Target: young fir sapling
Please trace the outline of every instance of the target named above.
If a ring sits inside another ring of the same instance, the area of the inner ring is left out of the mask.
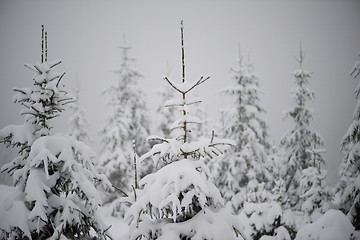
[[[171,130],[180,130],[180,134],[170,139],[150,135],[149,140],[163,141],[162,143],[154,145],[149,152],[140,157],[139,162],[152,157],[154,164],[163,166],[160,170],[141,179],[139,183],[140,188],[137,192],[137,199],[129,209],[125,216],[125,220],[130,224],[130,230],[126,239],[177,239],[181,240],[196,239],[243,239],[242,228],[231,213],[223,207],[223,200],[218,189],[209,180],[209,170],[202,160],[206,157],[212,157],[222,154],[223,150],[227,145],[231,145],[232,141],[219,139],[215,137],[213,132],[211,139],[194,142],[188,141],[194,124],[200,124],[201,120],[189,113],[189,105],[201,102],[199,98],[190,98],[189,94],[193,89],[206,81],[210,77],[202,77],[197,81],[191,83],[185,81],[185,75],[183,25],[181,25],[182,59],[182,83],[176,83],[165,76],[165,81],[177,92],[181,95],[180,99],[168,100],[167,106],[179,107],[182,114],[181,118],[172,123]]]
[[[25,124],[18,126],[10,125],[0,130],[0,142],[12,147],[20,147],[19,155],[11,162],[3,166],[1,170],[12,174],[14,185],[14,192],[22,193],[5,196],[6,208],[1,210],[9,221],[1,222],[0,236],[9,239],[21,239],[25,238],[34,239],[69,239],[91,237],[96,236],[101,239],[106,239],[106,229],[97,211],[97,207],[101,204],[100,195],[95,186],[100,185],[107,189],[112,187],[104,175],[97,173],[92,161],[95,157],[94,151],[83,143],[67,135],[52,135],[50,121],[65,110],[65,105],[73,101],[68,95],[61,81],[64,75],[54,71],[54,67],[60,64],[60,60],[52,62],[47,62],[47,34],[42,26],[42,48],[41,61],[33,65],[27,64],[25,65],[36,73],[33,79],[33,86],[28,88],[15,88],[14,102],[21,104],[24,108],[21,113],[25,118]],[[19,216],[20,209],[24,210],[20,214],[24,221],[15,221]]]
[[[265,182],[270,182],[271,174],[268,173],[266,167],[266,157],[269,145],[268,140],[268,129],[264,115],[265,111],[260,104],[260,99],[259,78],[255,75],[253,64],[244,60],[239,49],[239,55],[236,61],[237,67],[231,69],[233,84],[222,89],[221,93],[228,97],[231,97],[234,101],[233,105],[224,110],[223,125],[224,136],[235,141],[235,148],[228,151],[216,161],[211,164],[214,169],[214,176],[216,184],[227,201],[229,205],[232,205],[234,211],[239,212],[243,204],[245,187],[247,193],[253,192],[254,188],[250,187],[251,185],[256,186],[260,183]]]
[[[137,145],[136,154],[141,155],[148,151],[149,148],[146,139],[149,133],[149,118],[147,115],[147,110],[144,92],[139,88],[138,84],[139,80],[142,76],[140,72],[133,67],[133,63],[134,59],[129,56],[130,46],[125,43],[120,47],[122,54],[122,61],[119,68],[113,72],[118,76],[117,84],[111,86],[102,93],[110,98],[107,103],[110,111],[105,123],[100,132],[102,147],[100,159],[98,165],[99,169],[109,178],[113,185],[125,192],[130,192],[131,188],[127,180],[132,178],[133,166],[132,159],[133,155],[132,148],[132,141],[135,140]],[[152,170],[143,166],[140,172],[144,174]],[[116,199],[119,195],[114,195],[110,201]]]
[[[85,114],[86,114],[86,112],[82,106],[80,104],[80,84],[78,78],[76,82],[78,84],[74,90],[75,92],[75,102],[69,105],[69,106],[72,111],[72,115],[70,116],[69,123],[69,135],[74,137],[76,140],[84,142],[89,144],[92,141],[89,132],[89,124]]]
[[[308,107],[308,102],[314,100],[316,94],[308,86],[312,73],[304,70],[303,65],[305,55],[302,50],[300,42],[300,53],[299,58],[294,58],[299,64],[299,69],[295,70],[292,74],[295,78],[296,87],[292,89],[292,94],[294,98],[295,106],[286,112],[286,116],[290,116],[293,120],[295,124],[294,128],[286,132],[281,139],[281,145],[285,148],[288,161],[288,167],[286,180],[286,191],[291,201],[292,206],[298,205],[299,201],[298,191],[299,179],[303,170],[311,166],[312,162],[311,155],[308,150],[312,148],[313,144],[319,147],[323,146],[323,140],[320,134],[311,128],[310,124],[312,119],[314,118],[313,109]]]
[[[360,154],[360,97],[359,99],[360,91],[360,84],[358,84],[355,90],[355,97],[358,101],[353,114],[353,121],[348,128],[348,129],[341,142],[341,150],[345,155],[340,167],[338,175],[340,180],[338,184],[338,193],[340,196],[341,209],[348,217],[354,226],[356,230],[360,230],[360,160],[359,162]],[[355,63],[350,75],[356,79],[360,74],[360,60]]]

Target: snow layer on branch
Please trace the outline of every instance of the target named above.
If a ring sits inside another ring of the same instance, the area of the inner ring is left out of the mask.
[[[226,139],[222,139],[214,137],[212,141],[208,139],[202,139],[198,141],[189,143],[184,143],[175,139],[163,139],[164,141],[163,143],[154,145],[150,151],[140,157],[139,160],[141,162],[148,158],[152,156],[155,166],[161,160],[165,162],[171,162],[180,159],[184,153],[195,157],[199,156],[204,157],[208,157],[212,158],[221,154],[222,154],[225,149],[232,145],[235,145],[234,141]],[[156,139],[157,137],[152,136],[152,139]]]
[[[96,184],[102,185],[103,188],[111,188],[111,185],[104,175],[97,173],[92,161],[95,155],[92,149],[85,144],[66,135],[56,135],[54,136],[43,136],[36,140],[32,145],[24,167],[16,171],[16,175],[21,175],[19,187],[24,191],[26,201],[31,204],[28,219],[31,223],[31,232],[39,232],[44,231],[43,227],[49,227],[49,223],[54,229],[54,237],[57,238],[57,234],[62,234],[62,229],[67,229],[72,226],[77,226],[85,235],[88,230],[88,226],[92,226],[100,235],[103,230],[102,222],[97,215],[97,207],[102,203],[99,192],[95,187]]]
[[[5,127],[0,130],[0,141],[4,141],[4,138],[9,137],[10,137],[11,140],[10,140],[9,144],[13,145],[18,143],[23,144],[31,145],[33,143],[34,139],[35,126],[34,125],[25,123],[26,124],[20,125],[9,125]]]
[[[30,167],[37,167],[41,164],[43,164],[47,180],[49,169],[47,169],[51,164],[55,164],[59,162],[63,162],[62,169],[59,171],[66,172],[70,172],[73,179],[73,187],[79,187],[87,197],[90,202],[95,206],[99,205],[101,201],[97,191],[92,183],[93,179],[99,179],[105,188],[110,185],[107,179],[102,174],[96,174],[96,171],[92,161],[96,155],[90,147],[83,143],[65,135],[57,135],[53,136],[48,136],[42,137],[35,141],[31,148],[31,150],[28,158]]]
[[[306,78],[310,78],[311,76],[311,72],[305,70],[301,68],[299,69],[298,69],[290,73],[293,75],[297,78],[302,78],[302,79]]]
[[[121,240],[130,239],[135,239],[139,236],[143,236],[147,239],[153,239],[154,237],[159,240],[179,240],[184,239],[201,240],[205,239],[220,240],[224,239],[228,240],[239,239],[237,240],[249,239],[244,232],[244,230],[234,216],[225,208],[206,207],[195,215],[194,217],[186,221],[178,223],[174,223],[167,219],[152,219],[148,218],[141,222],[140,223],[138,228],[130,230],[129,236]]]
[[[29,211],[25,205],[24,198],[25,194],[13,187],[9,187],[4,185],[0,185],[0,230],[5,230],[3,231],[9,232],[13,231],[17,227],[28,237],[31,239],[30,231],[28,225],[27,217],[29,213]]]
[[[275,236],[271,236],[265,235],[260,238],[260,240],[291,240],[291,239],[290,235],[288,231],[284,226],[280,226],[279,228],[275,229]]]
[[[311,224],[307,224],[302,227],[298,232],[295,240],[330,240],[351,239],[351,237],[354,232],[354,228],[349,220],[341,211],[337,210],[329,210],[322,216],[318,220]]]
[[[173,89],[174,88],[178,91],[182,93],[186,93],[193,89],[195,87],[206,81],[209,77],[204,78],[203,76],[197,81],[191,82],[187,81],[187,82],[176,83],[170,80],[167,81],[172,85]],[[165,79],[167,79],[166,77]]]
[[[195,97],[187,97],[186,99],[176,98],[170,99],[165,102],[165,107],[176,106],[182,106],[189,105],[197,103],[200,103],[202,101],[201,98]]]
[[[198,202],[198,207],[202,209],[206,206],[213,205],[211,206],[223,205],[223,201],[218,189],[201,174],[201,172],[209,173],[208,169],[202,161],[195,161],[184,159],[165,166],[157,172],[146,176],[140,182],[140,186],[144,187],[139,193],[138,200],[132,205],[127,213],[125,218],[129,222],[138,221],[140,212],[146,212],[157,217],[164,217],[169,218],[176,222],[185,218],[186,215],[193,215],[197,212],[193,205],[193,201]]]
[[[202,122],[199,118],[195,116],[190,114],[185,114],[187,115],[184,115],[173,123],[170,128],[172,130],[177,129],[175,128],[183,127],[185,121],[187,122],[185,123],[202,124]]]

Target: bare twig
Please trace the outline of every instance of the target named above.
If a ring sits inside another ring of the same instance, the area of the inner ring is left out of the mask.
[[[125,197],[129,197],[128,194],[127,194],[122,190],[113,185],[112,186],[113,188],[122,193]]]
[[[52,68],[60,64],[61,62],[61,60],[58,61],[48,67]]]
[[[164,81],[165,79],[170,85],[172,87],[177,91],[181,93],[184,93],[174,85],[173,84],[167,77],[164,77]]]
[[[65,74],[65,72],[63,72],[63,73],[60,77],[56,85],[57,88],[61,80]]]
[[[182,92],[186,94],[187,93],[193,89],[197,86],[208,80],[210,78],[209,76],[205,78],[202,76],[201,77],[192,87],[187,90],[188,91]]]
[[[38,72],[40,74],[42,73],[37,69],[39,68],[34,68],[36,67],[27,63],[26,63],[23,65],[33,71]]]

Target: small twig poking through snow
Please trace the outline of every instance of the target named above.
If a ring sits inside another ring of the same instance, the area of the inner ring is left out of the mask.
[[[136,189],[133,184],[132,186],[131,184],[134,194],[134,200],[136,201],[137,200]]]
[[[119,188],[115,187],[117,186],[112,185],[113,188],[122,193],[125,197],[129,197],[129,195],[124,192],[124,191]]]
[[[136,144],[134,139],[133,142],[133,151],[134,157],[133,155],[134,165],[134,172],[135,176],[134,177],[135,185],[135,189],[139,189],[137,188],[139,188],[138,184],[138,180],[137,165],[136,150]],[[134,189],[134,194],[135,192],[135,191]],[[136,194],[134,195],[136,196]],[[136,197],[134,198],[136,199]]]
[[[63,73],[60,77],[56,85],[57,88],[59,84],[65,74],[65,72],[63,72]]]

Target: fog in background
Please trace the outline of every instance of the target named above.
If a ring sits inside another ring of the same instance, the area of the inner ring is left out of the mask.
[[[244,58],[250,58],[260,79],[261,103],[266,110],[271,142],[278,143],[282,135],[293,126],[291,118],[284,120],[284,111],[294,105],[290,91],[294,86],[294,79],[289,73],[300,67],[292,56],[298,56],[300,40],[306,56],[303,68],[314,73],[309,86],[316,92],[316,99],[311,105],[315,112],[315,118],[312,125],[324,138],[327,151],[324,155],[327,166],[330,184],[335,185],[338,166],[343,157],[340,151],[340,142],[351,121],[356,102],[353,94],[357,81],[348,76],[358,56],[360,45],[360,1],[171,1],[12,1],[0,0],[0,128],[10,124],[23,124],[23,116],[19,116],[20,106],[12,103],[13,87],[31,87],[33,72],[23,66],[25,62],[34,63],[40,60],[41,50],[41,24],[45,25],[49,38],[49,60],[62,59],[62,63],[56,70],[67,72],[63,80],[69,91],[75,87],[77,75],[81,86],[80,104],[86,109],[94,141],[92,146],[98,153],[101,148],[98,134],[107,114],[106,97],[101,95],[102,91],[118,81],[112,70],[120,66],[121,52],[118,46],[124,43],[124,34],[128,45],[132,45],[131,56],[136,58],[136,67],[144,76],[139,86],[146,91],[152,123],[157,122],[155,110],[160,102],[155,90],[166,85],[162,77],[170,70],[170,78],[181,81],[180,21],[184,20],[186,79],[193,82],[203,74],[211,77],[197,92],[203,99],[203,106],[208,106],[208,116],[215,125],[219,120],[219,108],[232,102],[218,94],[218,90],[232,83],[230,68],[236,66],[234,61],[238,56],[239,44]],[[66,132],[68,112],[54,122],[55,130]],[[13,152],[0,146],[0,166],[11,160]],[[12,183],[3,172],[0,176],[0,183]]]

